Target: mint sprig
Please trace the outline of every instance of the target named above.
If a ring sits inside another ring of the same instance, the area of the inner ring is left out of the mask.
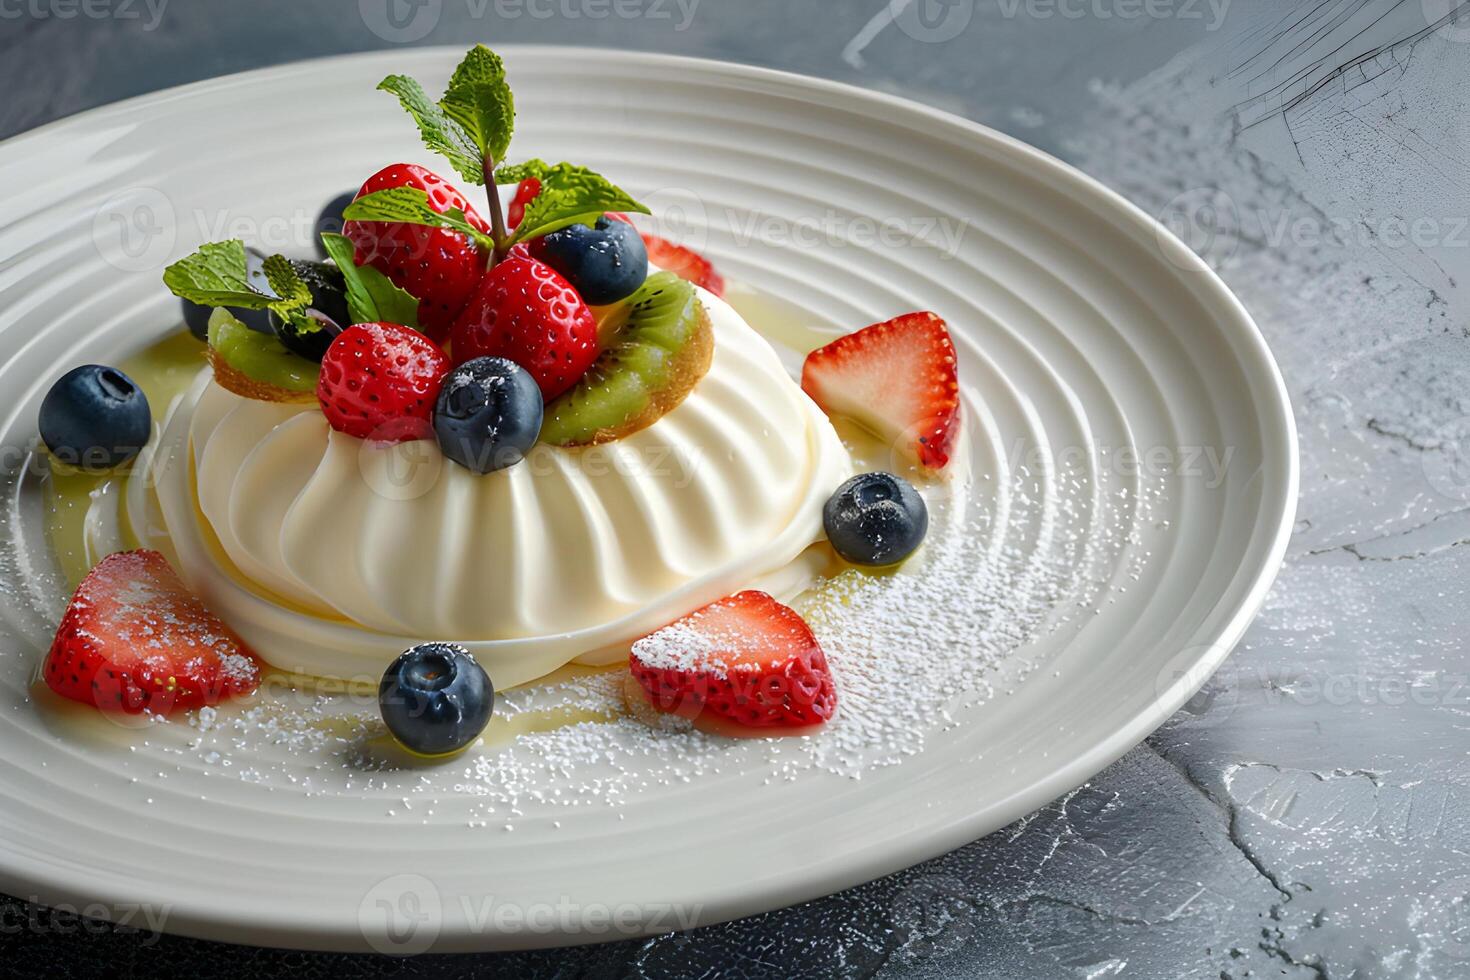
[[[576,223],[590,224],[607,211],[650,213],[646,207],[601,175],[587,168],[564,162],[549,166],[537,160],[515,167],[504,168],[498,173],[523,175],[514,179],[535,176],[541,183],[540,192],[526,205],[524,215],[511,240],[510,244],[539,237]]]
[[[249,280],[245,246],[239,239],[202,245],[199,250],[167,267],[163,275],[164,284],[177,296],[205,306],[271,310],[306,334],[326,327],[310,309],[311,293],[284,257],[275,254],[264,261],[264,272],[274,296],[253,288]]]
[[[401,186],[379,191],[357,198],[344,210],[344,219],[351,221],[371,221],[405,223],[456,231],[467,235],[484,249],[493,249],[496,244],[492,236],[487,235],[470,223],[462,211],[455,208],[442,213],[433,208],[426,193],[417,187]]]
[[[415,121],[426,147],[445,156],[462,178],[486,187],[491,229],[488,237],[466,222],[462,213],[441,214],[431,208],[424,193],[406,187],[379,192],[356,201],[346,212],[347,219],[402,222],[460,231],[493,254],[492,264],[504,258],[512,245],[581,222],[589,223],[608,210],[648,213],[648,209],[596,172],[567,163],[549,165],[539,160],[495,169],[509,148],[515,120],[514,102],[501,58],[483,45],[475,45],[457,67],[442,98],[434,103],[416,80],[399,74],[383,79],[378,88],[393,93]],[[527,206],[523,221],[513,234],[506,227],[496,182],[515,181],[535,175],[542,183],[539,195]]]
[[[321,237],[325,249],[343,275],[349,312],[353,323],[383,322],[399,324],[419,330],[418,311],[419,302],[414,296],[392,283],[383,273],[370,266],[356,266],[355,261],[355,250],[351,241],[343,235],[324,232]]]

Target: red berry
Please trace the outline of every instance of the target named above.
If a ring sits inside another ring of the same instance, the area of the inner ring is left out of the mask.
[[[525,207],[540,193],[541,185],[539,179],[531,177],[523,180],[519,183],[513,199],[507,210],[507,223],[509,228],[513,229],[519,226],[524,216]]]
[[[251,693],[259,683],[259,665],[246,645],[186,588],[159,552],[141,550],[112,554],[94,567],[78,588],[65,613],[41,672],[46,684],[59,695],[106,710],[137,714],[145,710],[161,714],[215,704],[226,698]]]
[[[813,633],[798,613],[763,592],[750,590],[719,600],[632,644],[629,668],[656,709],[693,716],[704,710],[747,727],[802,727],[827,721],[835,711],[837,695],[825,656]]]
[[[485,276],[477,293],[452,329],[452,349],[457,364],[482,356],[502,356],[520,365],[535,378],[547,402],[574,386],[599,355],[596,320],[587,304],[570,284],[550,266],[515,250]]]
[[[485,270],[487,259],[467,234],[405,223],[346,221],[342,233],[355,244],[355,264],[371,266],[384,274],[395,284],[419,299],[419,323],[430,336],[441,340],[469,300]],[[406,186],[424,190],[432,208],[441,213],[458,208],[473,227],[488,232],[489,227],[462,194],[443,178],[425,168],[408,164],[392,164],[372,176],[362,186],[357,197],[387,189]]]
[[[931,312],[917,312],[866,327],[808,354],[803,368],[802,389],[828,414],[850,418],[905,449],[925,467],[938,470],[948,464],[959,430],[960,404],[955,351],[944,320]]]
[[[450,358],[436,343],[411,328],[389,323],[367,323],[352,326],[335,338],[322,359],[317,396],[327,420],[334,429],[361,438],[384,442],[398,442],[432,437],[431,414],[444,379],[452,367]]]

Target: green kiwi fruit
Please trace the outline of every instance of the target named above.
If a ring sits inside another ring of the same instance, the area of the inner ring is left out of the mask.
[[[624,314],[605,317],[601,354],[576,385],[547,405],[540,440],[558,446],[581,446],[608,442],[631,434],[649,426],[682,402],[710,367],[714,344],[711,323],[691,284],[668,272],[652,274],[625,302]]]

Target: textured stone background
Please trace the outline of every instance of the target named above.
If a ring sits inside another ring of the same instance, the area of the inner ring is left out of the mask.
[[[0,962],[20,976],[88,975],[104,961],[121,974],[421,975],[780,977],[1470,977],[1470,668],[1466,653],[1470,526],[1470,299],[1463,284],[1470,269],[1470,2],[1451,0],[1319,0],[1297,5],[1246,0],[827,0],[634,0],[620,7],[591,0],[151,0],[0,0],[0,137],[127,95],[259,65],[401,43],[540,42],[611,45],[754,62],[896,92],[985,122],[1071,161],[1169,222],[1216,265],[1261,323],[1286,374],[1302,438],[1302,501],[1289,557],[1265,610],[1237,652],[1200,696],[1133,753],[1084,787],[999,833],[920,867],[805,906],[680,936],[547,953],[405,961],[274,952],[115,932],[12,901],[0,902]]]

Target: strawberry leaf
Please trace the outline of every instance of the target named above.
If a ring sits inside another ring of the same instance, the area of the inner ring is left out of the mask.
[[[481,247],[489,251],[494,245],[492,239],[470,224],[461,211],[453,209],[447,212],[436,211],[431,205],[425,192],[418,188],[403,186],[378,191],[358,198],[344,210],[344,220],[407,223],[456,231],[467,235]]]
[[[607,211],[650,213],[648,209],[601,175],[587,168],[564,163],[547,166],[543,161],[536,160],[514,167],[503,168],[496,175],[505,174],[505,181],[533,176],[541,180],[541,191],[526,206],[522,220],[511,240],[511,244],[541,236],[572,224],[590,223]]]
[[[418,314],[419,301],[406,291],[397,286],[374,267],[355,265],[355,250],[350,240],[339,234],[323,233],[321,237],[326,250],[344,277],[349,311],[353,323],[388,322],[419,329]]]

